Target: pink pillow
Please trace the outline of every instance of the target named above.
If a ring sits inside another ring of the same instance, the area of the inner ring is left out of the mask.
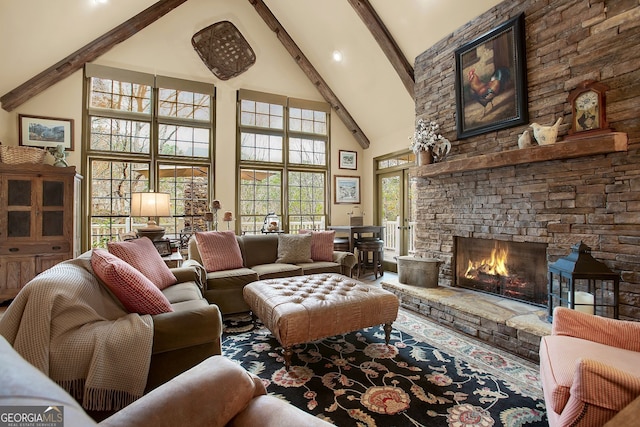
[[[150,239],[146,237],[120,242],[108,242],[108,251],[132,266],[143,274],[148,279],[158,287],[158,289],[162,290],[177,283],[177,279],[163,260],[153,243]]]
[[[94,272],[120,301],[129,312],[151,315],[174,311],[170,303],[163,293],[148,279],[140,272],[124,261],[102,249],[94,249],[91,258],[91,264]]]
[[[311,242],[311,257],[313,261],[333,261],[335,230],[327,231],[314,231],[301,229],[298,233],[303,234],[311,233],[312,237]]]
[[[207,232],[196,232],[196,241],[206,272],[212,272],[239,268],[243,268],[243,260],[239,245],[234,231],[211,231]]]

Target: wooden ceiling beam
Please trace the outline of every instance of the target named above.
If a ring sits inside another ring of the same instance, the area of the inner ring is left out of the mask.
[[[85,63],[92,61],[105,53],[119,43],[127,39],[182,4],[188,0],[160,0],[128,20],[78,50],[4,95],[0,99],[4,110],[11,111],[38,94],[67,77],[83,67]]]
[[[354,137],[363,148],[368,148],[370,144],[368,139],[336,95],[294,41],[263,1],[264,0],[249,0],[257,12],[262,18],[267,25],[276,35],[282,44],[309,79],[316,87],[325,100],[329,103],[339,117],[350,131]]]
[[[414,70],[411,64],[409,63],[385,25],[368,0],[348,0],[351,5],[366,26],[372,34],[398,74],[402,82],[412,98],[415,99],[414,90],[415,83]]]

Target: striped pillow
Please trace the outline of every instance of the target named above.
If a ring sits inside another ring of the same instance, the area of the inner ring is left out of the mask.
[[[312,236],[311,241],[311,257],[313,261],[333,261],[335,230],[327,231],[313,231],[300,229],[299,234],[306,234],[311,233]]]
[[[234,231],[210,231],[208,232],[195,232],[196,240],[199,252],[206,271],[211,272],[241,268],[243,267],[243,260],[239,245]]]
[[[94,249],[91,256],[91,264],[95,274],[99,277],[129,312],[151,315],[174,311],[170,303],[163,293],[148,279],[140,272],[124,261],[102,249]]]
[[[140,272],[161,290],[177,283],[177,279],[163,260],[152,241],[146,237],[140,238],[122,242],[108,242],[108,251],[132,266]]]

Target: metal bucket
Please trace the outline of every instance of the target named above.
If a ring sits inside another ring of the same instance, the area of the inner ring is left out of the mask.
[[[434,288],[438,286],[439,272],[439,268],[442,263],[440,260],[432,258],[419,258],[411,256],[401,256],[396,258],[398,262],[398,267],[399,283],[428,288]]]

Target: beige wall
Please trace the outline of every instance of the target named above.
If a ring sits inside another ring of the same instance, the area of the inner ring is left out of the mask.
[[[94,62],[99,64],[168,76],[214,83],[217,89],[217,110],[215,163],[216,177],[215,198],[221,200],[224,209],[236,211],[235,184],[231,184],[235,176],[235,110],[236,90],[242,88],[279,94],[303,99],[322,100],[320,95],[247,1],[230,2],[222,0],[190,0],[142,31],[112,49]],[[372,212],[372,160],[374,156],[398,150],[407,146],[407,138],[413,126],[413,104],[408,96],[408,106],[401,106],[409,112],[397,131],[398,125],[390,123],[388,135],[368,135],[372,148],[364,151],[354,139],[335,113],[332,114],[331,155],[332,166],[331,185],[335,174],[361,176],[363,210],[368,213]],[[0,92],[4,94],[69,54],[69,49],[77,49],[109,30],[85,25],[82,14],[78,18],[83,29],[82,38],[65,36],[66,32],[77,34],[76,28],[57,28],[55,38],[65,41],[69,44],[51,43],[50,36],[41,32],[26,32],[16,44],[2,42],[0,57],[7,58],[9,63],[25,57],[25,53],[42,52],[43,57],[27,55],[29,62],[20,68],[27,72],[15,73],[11,67],[1,67]],[[9,145],[18,145],[18,114],[37,115],[75,119],[75,151],[69,153],[68,162],[80,168],[82,140],[82,72],[78,71],[68,78],[49,88],[11,112],[0,110],[0,141]],[[227,81],[220,81],[205,67],[191,46],[191,36],[200,29],[223,20],[229,20],[237,26],[253,48],[258,60],[248,71]],[[339,149],[358,152],[358,171],[338,170],[337,165]],[[352,205],[334,205],[331,194],[331,223],[336,224],[344,223]],[[27,14],[12,2],[0,0],[2,10],[27,18]],[[47,2],[37,2],[44,15],[55,17],[56,6]],[[134,6],[123,5],[129,12],[121,11],[123,21],[138,12]],[[20,26],[3,17],[1,22],[14,27]],[[146,1],[138,6],[141,10],[154,2]],[[75,11],[75,13],[93,14],[95,10]],[[371,222],[373,217],[367,214],[364,221]]]

